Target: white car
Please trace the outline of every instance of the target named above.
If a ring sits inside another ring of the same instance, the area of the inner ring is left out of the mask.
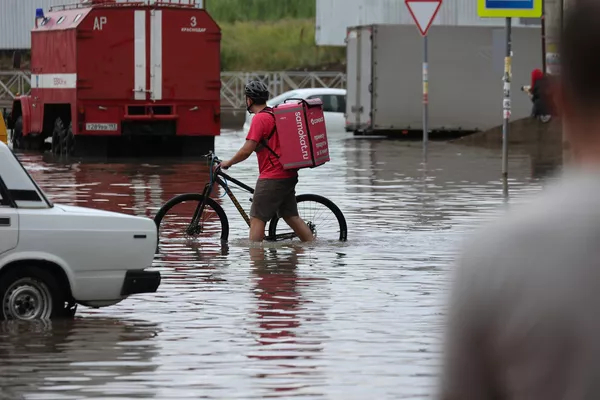
[[[4,143],[0,143],[0,320],[7,319],[33,320],[72,316],[78,304],[95,308],[113,305],[136,293],[156,292],[162,278],[159,272],[145,270],[152,264],[157,244],[157,229],[153,221],[147,218],[86,208],[54,204],[49,200],[12,152]]]
[[[323,109],[327,132],[344,132],[345,126],[346,96],[346,89],[322,88],[304,88],[302,89],[297,89],[285,92],[267,101],[268,106],[273,107],[283,103],[286,99],[298,98],[305,99],[320,98],[323,102]],[[243,126],[243,130],[246,135],[249,130],[253,115],[246,111],[246,115],[245,122]]]

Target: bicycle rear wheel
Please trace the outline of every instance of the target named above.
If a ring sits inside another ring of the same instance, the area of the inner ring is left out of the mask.
[[[347,241],[347,224],[344,216],[340,209],[330,200],[322,196],[311,194],[303,194],[296,196],[299,215],[309,226],[318,239]],[[280,218],[274,217],[269,224],[269,239],[274,240],[278,240],[277,236],[286,237],[294,236],[293,231],[284,221],[280,221]]]
[[[191,226],[194,215],[197,209],[204,199],[203,195],[195,193],[189,193],[176,196],[163,205],[154,218],[158,231],[159,240],[171,242],[180,239],[193,239],[214,241],[217,237],[223,242],[228,240],[229,228],[228,220],[224,210],[217,202],[210,198],[206,198],[204,208],[195,225]]]

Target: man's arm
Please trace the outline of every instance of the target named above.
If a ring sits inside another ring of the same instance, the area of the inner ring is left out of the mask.
[[[230,160],[224,161],[221,164],[221,168],[226,169],[234,165],[247,159],[255,150],[263,138],[264,126],[264,122],[263,115],[256,115],[253,119],[248,133],[246,137],[246,141],[244,145]]]
[[[247,159],[255,150],[258,144],[256,141],[247,139],[245,143],[241,149],[229,160],[224,161],[220,164],[222,168],[226,169],[234,165]]]

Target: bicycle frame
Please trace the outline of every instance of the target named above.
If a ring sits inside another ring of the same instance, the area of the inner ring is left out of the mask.
[[[251,194],[254,194],[254,189],[240,181],[226,174],[220,169],[216,173],[216,178],[211,186],[207,185],[205,189],[208,195],[212,190],[215,183],[222,187],[227,195],[233,203],[238,211],[244,219],[250,228],[250,218],[237,199],[225,181],[228,181],[243,189]],[[221,179],[222,176],[225,180]]]
[[[249,227],[250,227],[250,218],[229,187],[227,182],[230,182],[249,193],[254,194],[255,190],[251,187],[223,172],[219,166],[213,168],[214,165],[220,163],[219,159],[214,154],[209,153],[210,160],[209,165],[211,169],[209,182],[206,185],[203,192],[203,199],[209,198],[215,184],[221,186]],[[205,205],[205,200],[203,200],[201,204],[199,204],[194,213],[191,224],[188,228],[193,233],[198,226],[199,219],[203,212]],[[268,241],[290,239],[297,237],[296,233],[289,233],[287,234],[279,234],[274,237],[266,236],[264,239]]]

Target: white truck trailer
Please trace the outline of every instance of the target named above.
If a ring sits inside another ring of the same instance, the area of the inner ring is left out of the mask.
[[[386,24],[349,27],[347,33],[347,84],[346,131],[362,135],[399,134],[422,130],[423,91],[422,76],[423,50],[423,39],[415,26]],[[505,29],[494,27],[435,26],[431,27],[428,34],[429,82],[429,130],[434,133],[463,134],[490,129],[503,123],[503,78],[505,49]],[[542,68],[542,41],[540,29],[532,27],[513,28],[512,37],[513,56],[512,65],[512,120],[529,117],[532,106],[528,96],[519,89],[529,84],[532,69]]]

